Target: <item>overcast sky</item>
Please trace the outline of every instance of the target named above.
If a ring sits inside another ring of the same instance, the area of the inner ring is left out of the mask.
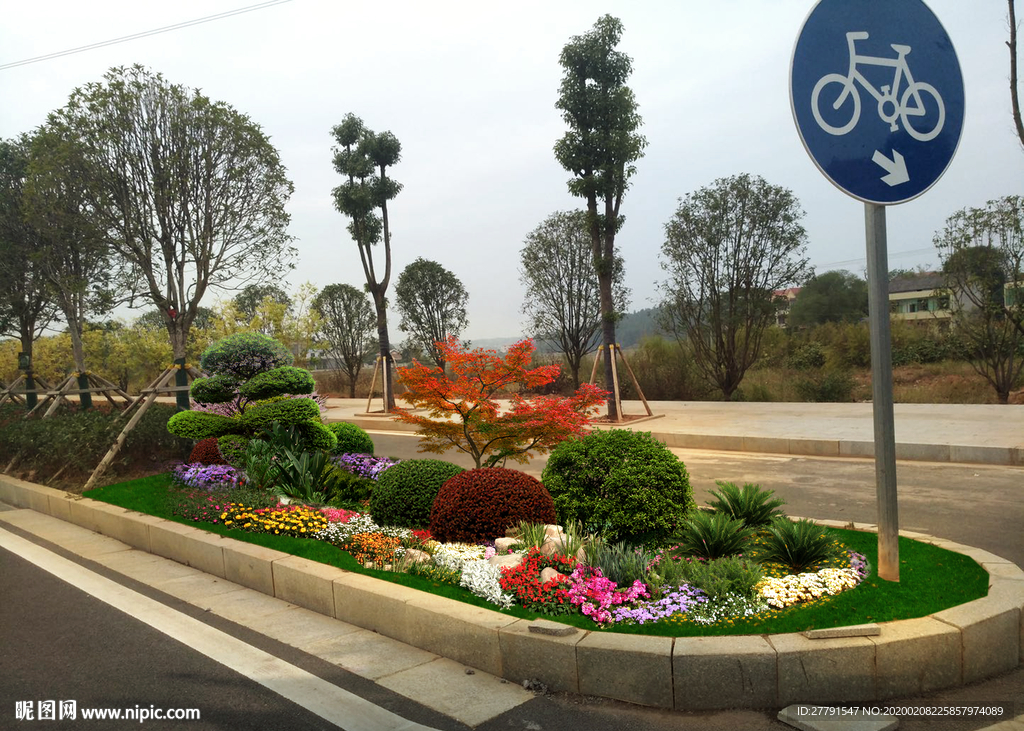
[[[748,172],[793,190],[806,213],[808,255],[818,272],[840,268],[864,274],[864,205],[838,191],[820,174],[803,149],[791,115],[787,79],[793,44],[813,1],[807,0],[755,0],[608,2],[581,1],[496,3],[293,0],[276,6],[88,51],[0,70],[0,138],[33,130],[80,85],[99,80],[109,67],[139,63],[238,109],[263,127],[279,150],[296,189],[288,208],[300,258],[285,287],[293,291],[301,282],[364,284],[356,248],[332,202],[331,191],[341,180],[331,164],[331,128],[352,111],[374,131],[391,130],[402,143],[402,159],[392,173],[406,187],[389,208],[393,231],[394,277],[418,256],[436,260],[459,276],[469,292],[467,338],[520,335],[523,288],[517,275],[523,238],[551,212],[582,207],[566,190],[567,176],[551,150],[566,128],[554,105],[562,73],[558,54],[571,36],[585,33],[604,12],[621,18],[625,31],[619,48],[634,59],[633,87],[649,145],[621,209],[627,219],[619,237],[634,309],[656,305],[664,227],[684,195],[723,177]],[[1022,191],[1024,154],[1013,132],[1009,100],[1006,4],[1001,0],[930,0],[958,51],[966,88],[966,121],[958,153],[942,179],[921,198],[888,209],[889,268],[938,265],[931,238],[952,212]],[[8,3],[0,33],[1,65],[246,7],[246,0],[181,0],[171,3],[107,0]],[[392,315],[392,340],[403,339]]]

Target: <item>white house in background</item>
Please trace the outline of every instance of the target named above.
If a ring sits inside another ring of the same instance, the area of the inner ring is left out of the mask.
[[[905,320],[948,321],[952,316],[950,309],[950,297],[944,286],[943,274],[932,272],[892,279],[889,283],[889,294],[890,310],[894,318]]]

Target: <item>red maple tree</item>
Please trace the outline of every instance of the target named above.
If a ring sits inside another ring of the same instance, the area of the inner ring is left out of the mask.
[[[419,415],[402,408],[394,409],[395,419],[418,426],[421,452],[442,453],[454,447],[472,456],[477,467],[504,464],[506,460],[523,463],[529,460],[531,452],[544,453],[568,437],[582,435],[591,417],[607,397],[607,393],[591,384],[581,385],[572,397],[542,396],[524,398],[520,393],[551,383],[561,370],[557,365],[529,368],[535,348],[531,339],[522,340],[511,346],[503,358],[491,349],[464,350],[456,338],[437,343],[449,368],[449,374],[414,361],[414,365],[398,369],[398,377],[410,390],[401,397],[414,407],[425,409],[430,416]],[[502,410],[494,395],[511,388],[515,389],[506,408]]]

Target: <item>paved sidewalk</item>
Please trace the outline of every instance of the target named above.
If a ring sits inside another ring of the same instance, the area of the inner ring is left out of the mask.
[[[872,457],[874,435],[872,403],[779,403],[650,401],[655,417],[623,424],[625,428],[651,432],[670,447],[843,457]],[[924,404],[895,404],[894,415],[898,459],[940,462],[965,462],[1024,466],[1024,406]],[[412,428],[382,413],[366,414],[366,399],[328,399],[327,421],[349,421],[369,430],[406,431]],[[647,415],[640,401],[625,401],[622,411],[629,416]],[[381,410],[381,399],[374,400],[371,409]]]

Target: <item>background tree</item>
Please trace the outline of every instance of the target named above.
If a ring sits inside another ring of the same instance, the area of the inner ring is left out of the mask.
[[[90,83],[72,93],[68,105],[50,115],[50,124],[73,132],[84,149],[89,169],[86,190],[98,230],[104,231],[120,262],[120,275],[131,296],[150,300],[164,316],[175,362],[184,363],[188,333],[208,288],[224,289],[279,278],[295,256],[287,232],[289,217],[284,207],[293,190],[277,152],[260,127],[225,103],[212,101],[198,91],[170,84],[160,75],[138,66],[109,70],[102,83]],[[179,394],[179,407],[187,407],[187,394]]]
[[[868,316],[868,297],[866,281],[848,271],[830,271],[819,275],[811,276],[803,285],[790,307],[789,324],[796,327],[812,326],[828,322],[857,322]]]
[[[39,231],[29,223],[25,209],[24,190],[29,158],[30,141],[26,134],[12,140],[0,140],[0,336],[10,336],[19,340],[21,352],[32,358],[34,342],[51,322],[56,313],[55,304],[47,291],[39,265],[30,255],[40,247]],[[35,406],[35,396],[31,394],[29,407]],[[34,381],[27,384],[29,390],[34,389]]]
[[[933,237],[942,261],[946,287],[950,294],[950,308],[957,334],[968,344],[972,353],[971,366],[992,385],[1000,403],[1007,404],[1009,393],[1019,380],[1024,362],[1024,235],[1024,199],[1018,196],[1009,196],[989,203],[983,208],[966,208],[948,217],[944,229]]]
[[[25,199],[29,220],[39,233],[39,246],[31,255],[45,279],[48,291],[62,314],[70,335],[74,365],[81,389],[89,389],[82,335],[89,315],[104,315],[114,304],[111,253],[102,230],[97,227],[85,188],[90,172],[72,132],[61,124],[39,128],[32,140]],[[82,390],[79,400],[83,408],[91,408],[91,394]]]
[[[521,254],[520,281],[527,287],[522,311],[528,318],[527,328],[537,341],[550,343],[564,355],[572,376],[574,388],[580,385],[579,371],[582,357],[595,349],[602,333],[600,290],[593,262],[593,250],[585,211],[554,212],[527,236]],[[623,284],[623,264],[621,258],[616,251],[613,281],[613,295],[617,319],[628,305],[629,291]]]
[[[772,291],[798,283],[808,274],[807,258],[803,258],[805,233],[799,222],[803,213],[796,198],[787,189],[769,184],[762,178],[745,174],[716,180],[714,184],[687,195],[667,224],[662,265],[671,278],[661,286],[665,297],[661,308],[666,325],[678,338],[687,337],[697,366],[708,381],[716,385],[726,399],[730,399],[758,355],[763,331],[774,321],[776,309]]]
[[[239,311],[250,320],[255,317],[261,305],[268,299],[272,302],[284,306],[286,310],[291,307],[292,303],[291,299],[285,291],[273,284],[250,284],[243,288],[241,292],[233,298],[233,302]]]
[[[361,119],[349,113],[332,131],[339,147],[333,148],[335,168],[346,180],[333,191],[336,209],[351,219],[348,229],[358,248],[366,282],[376,310],[379,351],[385,370],[384,411],[390,411],[395,407],[392,369],[393,361],[388,330],[386,293],[391,277],[391,236],[387,205],[403,189],[400,183],[388,177],[387,170],[401,160],[401,144],[391,132],[375,133],[365,127]],[[373,257],[373,246],[381,242],[384,248],[384,271],[379,280]]]
[[[133,326],[149,330],[165,330],[164,316],[158,309],[149,309],[144,312],[133,321]],[[193,328],[197,330],[207,330],[212,326],[215,316],[215,312],[211,308],[200,306],[197,310],[196,316],[193,322]],[[201,352],[196,354],[196,360],[198,357]]]
[[[323,288],[313,300],[312,307],[320,317],[319,343],[323,352],[339,364],[348,377],[350,398],[356,398],[356,385],[359,374],[368,355],[373,352],[374,346],[372,337],[376,322],[376,316],[365,292],[347,284],[331,284]]]
[[[458,277],[438,263],[418,257],[400,273],[395,289],[397,309],[402,318],[399,327],[403,331],[409,333],[414,343],[420,347],[443,372],[445,367],[444,351],[440,344],[452,337],[458,338],[468,323],[466,308],[468,294]]]
[[[560,164],[574,175],[567,183],[570,193],[586,200],[593,261],[598,278],[601,307],[605,382],[613,392],[607,401],[610,420],[619,420],[617,402],[619,398],[612,375],[612,347],[615,343],[616,308],[613,288],[618,264],[614,238],[624,220],[620,213],[622,197],[635,170],[634,162],[641,157],[647,141],[636,132],[641,123],[633,93],[625,83],[633,69],[630,56],[615,50],[622,33],[621,21],[605,14],[589,33],[574,37],[563,48],[559,59],[564,72],[556,108],[560,109],[569,130],[555,145],[555,155]]]

